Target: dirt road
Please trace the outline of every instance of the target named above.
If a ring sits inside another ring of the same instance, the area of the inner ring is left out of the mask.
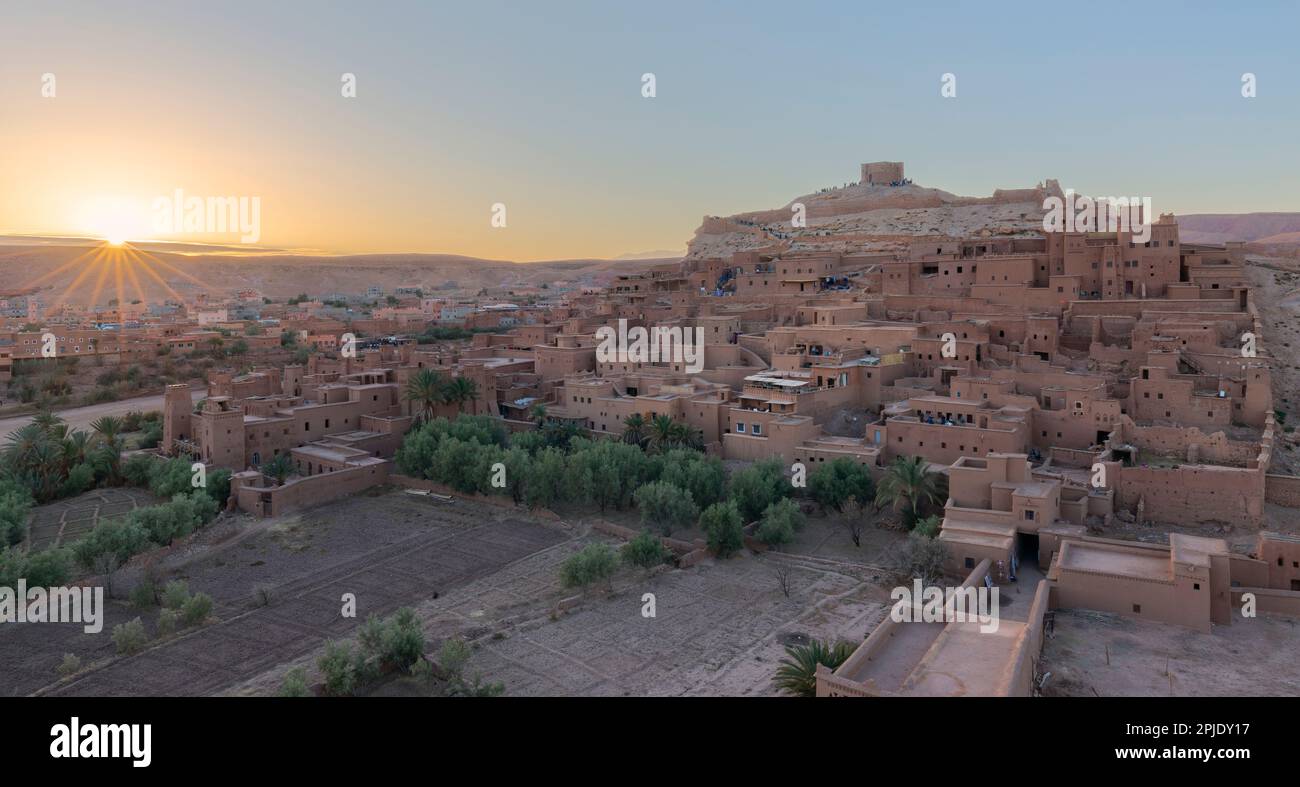
[[[112,402],[60,410],[56,411],[72,428],[84,430],[88,429],[91,422],[103,416],[121,416],[131,411],[139,411],[144,412],[161,409],[164,397],[161,393],[156,395],[131,398]],[[0,438],[32,421],[31,414],[0,419]],[[191,392],[194,402],[207,395],[205,390],[196,389]]]

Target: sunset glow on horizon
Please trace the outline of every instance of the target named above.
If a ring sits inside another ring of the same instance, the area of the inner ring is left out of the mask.
[[[249,245],[232,231],[157,231],[155,202],[176,192],[215,198],[261,198],[259,246],[345,253],[429,252],[526,261],[682,251],[704,215],[766,209],[853,178],[857,161],[905,160],[916,183],[976,197],[1053,178],[1084,193],[1151,195],[1158,210],[1178,213],[1280,211],[1296,207],[1287,186],[1300,171],[1293,139],[1300,95],[1284,59],[1286,24],[1262,29],[1232,10],[1130,8],[1128,25],[1164,30],[1136,51],[1103,19],[1032,5],[1035,25],[1050,27],[1056,15],[1083,29],[1070,41],[1035,43],[1027,13],[990,16],[975,8],[898,10],[896,21],[933,29],[926,37],[862,37],[874,24],[871,11],[833,2],[818,12],[815,37],[801,14],[776,27],[761,20],[791,13],[781,4],[737,14],[729,7],[672,6],[651,15],[595,4],[559,20],[546,9],[488,4],[450,9],[400,3],[362,10],[287,4],[255,7],[259,24],[194,8],[112,9],[79,4],[65,27],[48,9],[14,8],[6,27],[30,31],[0,47],[0,103],[6,110],[0,145],[0,233]],[[1118,89],[1111,79],[1061,81],[1064,65],[1081,57],[1159,76],[1159,93]],[[1182,45],[1190,30],[1217,30],[1215,57],[1198,56]],[[947,103],[938,98],[938,77],[949,70],[962,74],[962,97]],[[1235,82],[1247,70],[1260,74],[1260,99],[1241,101]],[[1122,124],[1087,122],[1079,113],[1101,106],[1127,119]],[[1207,160],[1217,161],[1216,189],[1194,188]],[[714,44],[723,33],[749,56],[722,57]],[[641,96],[641,76],[657,74],[657,96]],[[492,226],[494,204],[509,210],[505,227]],[[885,77],[874,62],[908,63]],[[96,51],[107,38],[115,42],[111,60]]]

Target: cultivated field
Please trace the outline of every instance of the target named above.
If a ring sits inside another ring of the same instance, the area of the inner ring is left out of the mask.
[[[72,498],[68,498],[36,507],[30,517],[29,548],[34,551],[70,544],[90,532],[98,523],[100,519],[120,516],[136,508],[152,505],[160,502],[146,490],[129,487],[115,487],[92,490]]]
[[[215,600],[214,623],[186,631],[133,657],[117,658],[109,634],[112,625],[140,615],[152,634],[158,609],[139,611],[115,601],[102,634],[82,634],[80,626],[40,624],[5,627],[0,633],[0,661],[8,665],[0,685],[0,694],[24,694],[48,687],[49,693],[84,695],[188,695],[213,693],[315,648],[329,638],[345,636],[370,613],[386,614],[399,606],[416,603],[568,539],[563,531],[488,506],[487,510],[462,502],[436,504],[395,493],[378,496],[363,496],[265,523],[253,523],[249,533],[220,544],[193,550],[180,574],[194,592],[206,592]],[[54,686],[54,669],[64,652],[77,653],[88,668],[74,678]],[[341,617],[343,593],[356,594],[357,618]],[[116,584],[121,595],[126,582],[120,577]],[[261,587],[271,603],[262,605]]]
[[[38,624],[0,627],[0,694],[125,695],[274,694],[291,666],[304,665],[315,680],[315,661],[328,639],[347,639],[366,616],[413,605],[423,619],[431,653],[449,636],[466,636],[476,649],[468,669],[505,684],[507,695],[568,694],[771,694],[771,676],[785,644],[811,637],[860,640],[887,611],[886,573],[872,566],[899,534],[869,529],[860,551],[834,521],[815,516],[787,553],[744,554],[682,570],[622,569],[609,587],[578,594],[559,585],[559,567],[564,559],[599,537],[586,521],[556,522],[535,518],[520,510],[459,500],[444,503],[387,490],[270,520],[230,517],[202,532],[200,540],[164,560],[162,567],[215,599],[211,622],[155,643],[136,656],[117,656],[110,635],[112,626],[140,616],[153,637],[159,610],[134,610],[122,598],[111,602],[102,634],[87,635],[76,625]],[[60,680],[54,672],[64,653],[77,653],[85,666],[76,676]],[[113,580],[117,596],[125,597],[140,573],[123,570]],[[341,616],[343,594],[356,594],[356,618]],[[644,593],[655,594],[655,616],[642,617]]]

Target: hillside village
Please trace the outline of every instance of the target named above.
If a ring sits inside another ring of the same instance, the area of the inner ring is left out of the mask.
[[[1300,616],[1300,487],[1287,390],[1294,359],[1280,356],[1244,246],[1184,243],[1174,214],[1153,215],[1145,242],[1128,229],[1054,233],[1042,230],[1043,199],[1061,191],[1055,182],[963,199],[909,181],[900,162],[863,164],[858,182],[804,198],[808,226],[795,226],[787,208],[704,221],[684,258],[634,273],[611,272],[604,283],[559,280],[451,297],[413,287],[357,293],[310,292],[283,304],[252,290],[97,308],[47,304],[37,292],[10,293],[0,345],[0,376],[11,392],[70,363],[149,368],[142,390],[162,395],[160,432],[140,450],[161,460],[181,458],[230,475],[223,511],[254,518],[280,518],[395,486],[429,495],[465,496],[456,484],[412,465],[412,440],[435,424],[482,416],[513,438],[538,433],[696,451],[735,472],[777,458],[784,477],[852,464],[877,488],[907,463],[934,482],[941,574],[962,587],[1015,587],[1028,596],[989,638],[974,623],[872,624],[838,667],[817,669],[816,695],[1032,695],[1043,691],[1042,652],[1056,610],[1084,609],[1201,632],[1241,626],[1246,597],[1265,615]],[[599,332],[619,327],[674,328],[702,337],[702,370],[692,373],[681,359],[602,359]],[[662,537],[681,568],[726,556],[707,537],[680,542]],[[762,551],[761,511],[744,519],[746,545]],[[630,539],[636,531],[609,525],[605,532]],[[904,527],[926,513],[913,504]],[[41,352],[52,332],[57,352]]]

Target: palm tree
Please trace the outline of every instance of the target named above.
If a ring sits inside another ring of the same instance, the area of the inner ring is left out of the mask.
[[[454,403],[458,405],[458,410],[463,410],[465,402],[477,399],[479,395],[478,387],[474,380],[461,376],[457,376],[448,381],[444,387],[443,398],[448,403]]]
[[[702,430],[694,428],[685,423],[674,423],[671,433],[670,447],[675,448],[688,448],[698,450],[703,450],[704,444]]]
[[[638,412],[634,412],[623,420],[623,441],[635,445],[645,447],[646,437],[646,418]]]
[[[534,405],[530,412],[533,419],[540,429],[545,422],[547,417],[547,409],[544,403],[539,403]]]
[[[74,466],[84,462],[91,448],[90,435],[83,431],[77,430],[68,435],[63,441],[65,460],[68,466]]]
[[[33,419],[32,423],[36,424],[44,433],[56,439],[61,440],[66,436],[68,427],[65,421],[58,415],[48,410],[41,410]]]
[[[906,529],[911,530],[919,519],[923,506],[939,502],[940,494],[939,474],[929,471],[927,460],[920,456],[898,456],[879,482],[875,502],[877,509],[888,505],[901,512]]]
[[[39,423],[32,422],[10,433],[0,457],[5,473],[29,488],[36,499],[40,502],[48,501],[54,497],[66,471],[67,461],[66,450],[61,437],[56,438]]]
[[[854,646],[847,641],[839,641],[832,645],[822,640],[813,640],[805,645],[789,645],[785,648],[787,656],[780,661],[774,681],[778,688],[796,696],[811,697],[816,696],[816,673],[818,665],[824,665],[832,670],[836,669],[846,661],[853,652]]]
[[[124,429],[125,425],[123,419],[115,416],[105,416],[96,420],[90,424],[92,430],[102,439],[108,442],[113,441]]]
[[[641,446],[645,443],[647,423],[642,415],[637,412],[624,419],[623,423],[624,429],[623,440],[628,443]]]
[[[441,375],[431,369],[421,369],[407,380],[405,395],[406,400],[419,403],[421,409],[416,418],[417,422],[431,420],[435,405],[442,400],[443,382]]]
[[[658,452],[665,452],[675,445],[679,435],[676,425],[670,416],[664,415],[656,415],[649,424],[649,445]]]
[[[120,459],[124,442],[120,435],[125,429],[125,421],[121,418],[113,416],[104,416],[91,423],[91,428],[97,435],[100,446],[96,451],[97,462],[105,469],[109,481],[116,482],[120,475]]]
[[[261,469],[263,474],[274,479],[277,485],[283,485],[286,479],[292,472],[294,468],[291,458],[288,454],[279,454],[262,464]]]

